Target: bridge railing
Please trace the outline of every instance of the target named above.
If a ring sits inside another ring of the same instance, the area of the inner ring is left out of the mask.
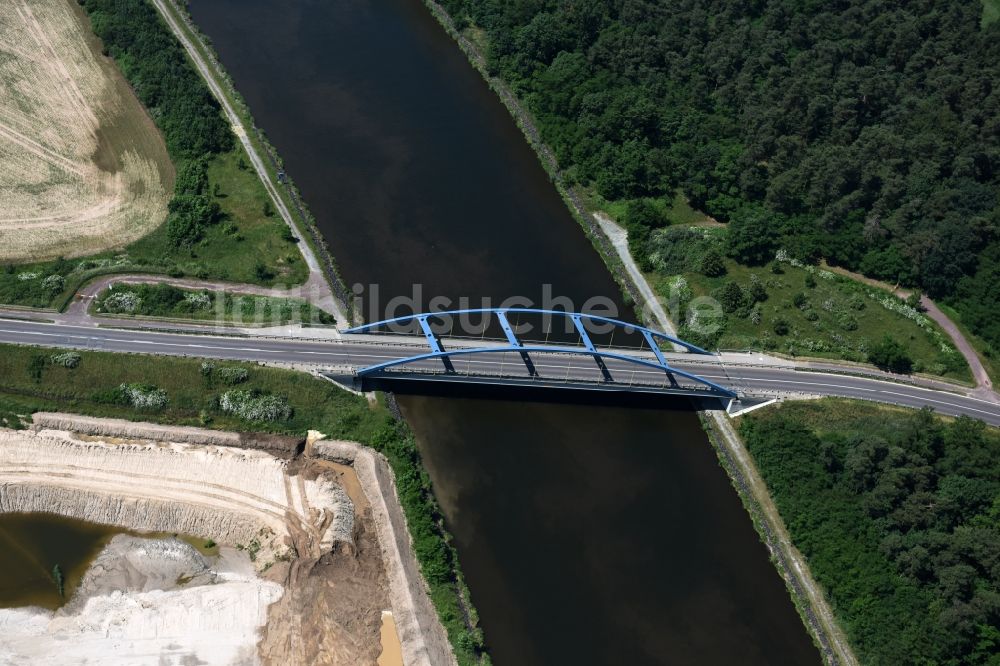
[[[517,353],[531,377],[538,376],[530,354],[586,355],[594,359],[606,383],[613,383],[613,378],[606,365],[605,360],[614,360],[664,373],[664,381],[676,386],[676,377],[682,377],[695,382],[714,394],[730,397],[737,397],[734,391],[704,378],[671,365],[663,355],[658,342],[663,340],[698,355],[712,356],[710,352],[674,336],[639,325],[600,315],[530,308],[481,308],[427,313],[415,313],[358,326],[345,330],[345,334],[362,334],[397,325],[416,322],[428,345],[430,351],[389,360],[360,369],[357,374],[363,376],[386,372],[404,366],[413,366],[424,361],[439,359],[443,364],[443,372],[455,374],[453,360],[461,356]],[[494,316],[505,336],[507,345],[499,344],[446,349],[441,336],[433,328],[431,320],[468,314],[481,314]],[[518,336],[516,324],[512,325],[509,318],[510,313],[517,313],[563,317],[572,322],[581,342],[580,346],[573,347],[557,344],[541,344],[527,343]],[[619,350],[598,347],[585,326],[589,322],[596,322],[622,328],[641,335],[654,358],[640,357]]]

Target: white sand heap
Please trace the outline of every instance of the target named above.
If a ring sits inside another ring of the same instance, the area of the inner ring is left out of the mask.
[[[187,533],[248,549],[259,568],[293,555],[292,544],[317,555],[329,550],[337,540],[351,542],[354,517],[352,503],[341,487],[325,479],[308,480],[287,474],[287,462],[262,451],[174,443],[83,441],[66,431],[42,430],[38,433],[0,430],[0,512],[47,512],[143,531]]]
[[[34,608],[0,609],[0,664],[120,665],[201,664],[212,665],[257,664],[256,648],[259,628],[266,622],[268,606],[282,596],[282,586],[257,577],[245,553],[224,549],[221,557],[210,566],[190,545],[176,540],[154,540],[118,535],[100,553],[69,604],[55,612]]]

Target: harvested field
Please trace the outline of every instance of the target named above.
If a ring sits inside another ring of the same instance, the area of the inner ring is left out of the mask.
[[[149,233],[164,220],[174,177],[173,168],[159,132],[114,65],[102,53],[81,9],[71,0],[10,0],[0,6],[0,262],[23,262],[84,255],[127,245]]]

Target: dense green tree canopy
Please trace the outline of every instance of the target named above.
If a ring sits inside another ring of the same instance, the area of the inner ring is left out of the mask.
[[[189,62],[182,48],[162,23],[151,3],[140,1],[124,2],[120,0],[79,0],[90,17],[95,34],[102,39],[106,53],[113,57],[162,132],[173,159],[196,157],[209,153],[225,152],[234,146],[232,132],[221,114],[220,107]]]
[[[887,334],[880,342],[874,345],[868,354],[868,361],[884,370],[899,373],[909,373],[912,369],[913,363],[904,346]]]
[[[879,278],[922,286],[931,296],[951,298],[976,330],[1000,346],[1000,251],[996,234],[1000,211],[1000,21],[982,25],[980,2],[843,0],[443,0],[452,14],[487,30],[490,66],[526,99],[564,171],[611,199],[669,195],[679,186],[695,205],[724,221],[735,220],[748,202],[761,206],[778,242],[800,260],[824,258]]]
[[[995,664],[1000,650],[1000,466],[992,452],[999,439],[979,422],[963,417],[946,424],[928,412],[892,412],[874,406],[852,405],[848,416],[833,420],[823,406],[799,405],[770,412],[760,412],[743,423],[741,431],[772,493],[795,543],[809,559],[811,570],[825,589],[863,664]]]

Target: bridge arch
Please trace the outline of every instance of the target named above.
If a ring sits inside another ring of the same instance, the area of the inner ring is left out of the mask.
[[[386,326],[449,316],[457,316],[469,314],[492,314],[505,317],[507,313],[541,314],[610,324],[628,330],[635,330],[644,335],[649,334],[655,339],[661,339],[678,345],[693,353],[711,355],[711,353],[693,344],[657,330],[621,320],[588,313],[579,313],[567,311],[520,307],[508,308],[485,308],[450,310],[425,313],[415,313],[365,324],[341,332],[348,334],[357,334],[371,332]]]
[[[671,366],[659,348],[657,341],[663,340],[679,346],[694,354],[713,355],[708,351],[671,335],[633,323],[593,314],[531,308],[510,307],[468,309],[411,314],[370,323],[344,330],[343,334],[364,334],[395,324],[418,323],[429,346],[428,352],[390,360],[363,368],[357,371],[358,376],[372,375],[392,368],[440,358],[449,370],[451,358],[459,356],[515,352],[520,353],[533,376],[533,368],[528,358],[528,353],[548,353],[592,356],[603,369],[602,359],[613,359],[640,366],[663,371],[672,380],[674,375],[684,377],[705,386],[710,393],[730,398],[738,396],[734,391],[695,374]],[[439,337],[432,329],[429,320],[464,314],[488,314],[496,317],[507,339],[507,344],[449,349],[445,349]],[[526,344],[518,338],[515,329],[508,320],[509,313],[541,314],[570,318],[583,342],[582,347],[548,344]],[[616,350],[597,348],[583,324],[588,321],[598,322],[640,332],[655,357],[655,361]]]

